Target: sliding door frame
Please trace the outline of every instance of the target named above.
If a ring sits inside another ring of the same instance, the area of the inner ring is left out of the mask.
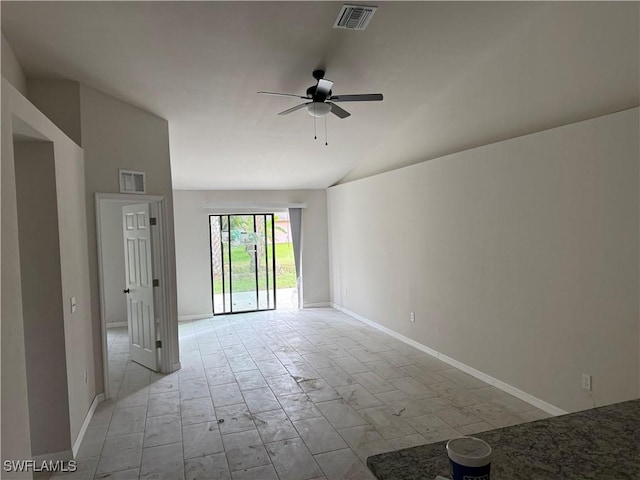
[[[275,244],[275,213],[230,213],[224,214],[214,213],[209,215],[209,230],[211,286],[213,316],[275,310],[277,303]],[[253,233],[257,238],[257,217],[262,217],[264,221],[265,268],[266,288],[266,298],[267,308],[260,308],[259,265],[257,242],[253,253],[255,269],[254,271],[255,279],[256,309],[250,310],[233,311],[233,291],[231,241],[231,218],[239,216],[253,216]],[[218,227],[221,233],[220,239],[221,247],[220,251],[222,283],[222,312],[216,312],[215,303],[215,280],[213,260],[213,237],[212,233],[213,217],[217,217]],[[223,240],[222,217],[226,217],[228,230],[229,292],[229,308],[227,309],[226,300],[227,290],[226,290]],[[267,217],[271,217],[271,273],[269,269],[268,251],[269,247],[267,224]],[[269,272],[273,280],[273,305],[271,305]]]

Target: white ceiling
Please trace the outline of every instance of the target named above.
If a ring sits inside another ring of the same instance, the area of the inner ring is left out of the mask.
[[[506,2],[365,2],[380,6],[366,31],[345,31],[331,28],[343,2],[2,2],[2,29],[28,77],[75,79],[168,119],[174,189],[271,189],[322,188],[477,146],[639,105],[639,2],[574,2],[542,3]],[[318,122],[318,141],[313,139],[313,119],[303,110],[279,118],[276,113],[297,104],[295,99],[256,95],[261,90],[303,94],[314,82],[310,72],[321,65],[327,69],[326,77],[334,81],[334,94],[383,92],[384,102],[340,104],[353,114],[343,121],[332,115],[328,118],[329,147],[324,145],[324,122]]]

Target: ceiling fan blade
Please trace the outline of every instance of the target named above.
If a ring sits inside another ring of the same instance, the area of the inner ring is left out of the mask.
[[[298,98],[306,99],[309,97],[292,94],[280,93],[271,92],[259,91],[258,94],[263,94],[277,96],[293,97]]]
[[[340,102],[363,101],[383,101],[383,95],[379,93],[375,94],[355,94],[345,95],[331,96],[328,100],[335,102]]]
[[[337,116],[342,119],[349,117],[351,114],[337,105],[331,102],[325,102],[331,106],[331,112],[335,114]]]
[[[286,110],[278,113],[278,115],[286,115],[302,108],[311,103],[313,102],[308,102],[296,106]]]
[[[316,95],[320,95],[324,97],[328,96],[329,92],[330,92],[333,85],[333,82],[329,80],[323,79],[319,79],[318,82],[316,89]]]

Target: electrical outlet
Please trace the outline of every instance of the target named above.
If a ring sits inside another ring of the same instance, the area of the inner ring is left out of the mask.
[[[411,322],[415,322],[415,312],[410,312],[410,320]]]
[[[591,391],[592,387],[592,383],[591,385],[592,380],[590,375],[583,373],[582,376],[582,388],[586,390]]]

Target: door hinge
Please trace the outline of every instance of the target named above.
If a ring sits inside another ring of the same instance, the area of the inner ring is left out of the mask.
[[[160,282],[159,279],[153,279],[153,287],[158,287],[160,286]]]
[[[150,217],[149,221],[150,225],[154,226],[157,225],[157,218],[155,217]]]
[[[162,348],[162,342],[161,340],[157,340],[155,344],[156,348]]]

